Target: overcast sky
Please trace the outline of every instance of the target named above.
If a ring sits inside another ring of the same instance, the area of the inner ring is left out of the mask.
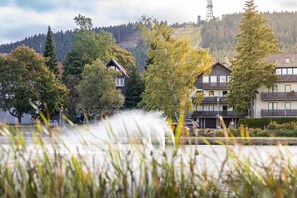
[[[0,44],[8,43],[23,39],[32,35],[42,33],[46,33],[48,24],[51,26],[53,31],[56,32],[60,30],[64,31],[75,28],[75,24],[73,18],[79,14],[90,17],[95,27],[104,26],[117,25],[130,22],[135,22],[143,15],[152,16],[160,20],[166,20],[170,23],[177,22],[196,22],[198,14],[204,19],[206,15],[206,10],[207,0],[0,0]],[[297,0],[255,0],[258,10],[263,11],[297,11]],[[243,10],[245,0],[213,0],[213,9],[215,17],[220,17],[224,14],[244,11]]]

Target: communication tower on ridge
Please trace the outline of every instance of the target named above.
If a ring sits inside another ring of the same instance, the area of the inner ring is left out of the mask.
[[[212,0],[207,0],[207,8],[206,21],[210,21],[210,20],[214,19],[213,13],[213,9]]]

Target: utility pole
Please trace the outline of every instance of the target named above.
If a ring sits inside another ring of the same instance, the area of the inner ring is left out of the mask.
[[[212,0],[207,0],[207,8],[206,21],[210,21],[210,20],[214,19],[213,12],[213,7]]]

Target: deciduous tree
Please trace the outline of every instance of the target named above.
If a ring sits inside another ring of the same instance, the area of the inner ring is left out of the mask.
[[[174,116],[176,112],[184,113],[192,111],[192,102],[190,96],[190,91],[193,87],[198,75],[210,67],[211,62],[211,58],[206,50],[198,50],[190,47],[189,41],[185,40],[179,40],[172,36],[172,29],[168,27],[165,23],[160,23],[156,20],[154,20],[143,18],[142,22],[140,25],[143,35],[148,46],[148,56],[149,64],[145,76],[145,90],[142,96],[141,106],[148,110],[154,109],[155,110],[162,110],[166,114],[170,116]]]
[[[77,24],[81,26],[79,31],[77,31],[71,50],[68,55],[64,63],[64,67],[63,80],[67,87],[70,91],[69,100],[68,113],[70,118],[74,119],[79,101],[79,94],[76,88],[81,78],[81,73],[83,72],[85,64],[90,64],[97,59],[101,60],[104,64],[112,58],[119,62],[121,65],[128,66],[127,70],[134,65],[134,58],[131,53],[123,49],[116,45],[115,40],[110,33],[101,31],[97,34],[89,28],[83,25],[89,21],[83,22],[79,22],[79,20],[85,20],[85,16],[80,16],[75,19]],[[73,83],[77,83],[76,85]]]
[[[17,117],[20,125],[23,114],[35,112],[30,103],[31,102],[38,106],[40,110],[46,113],[55,113],[65,104],[65,100],[67,93],[67,88],[58,81],[53,73],[49,70],[45,64],[45,59],[33,50],[27,47],[22,46],[17,48],[0,63],[0,73],[1,77],[0,82],[1,86],[0,91],[1,109],[5,111],[9,111],[11,115]],[[47,109],[44,107],[46,103]]]
[[[80,100],[83,107],[86,111],[91,111],[100,114],[106,111],[111,111],[113,108],[118,109],[123,105],[124,101],[124,96],[122,95],[120,90],[116,90],[115,85],[115,79],[120,73],[111,68],[106,67],[106,65],[98,59],[91,64],[86,64],[83,72],[81,80],[78,87]]]

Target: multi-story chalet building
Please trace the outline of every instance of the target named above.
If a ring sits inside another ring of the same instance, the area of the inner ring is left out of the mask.
[[[278,79],[274,86],[268,88],[264,86],[260,87],[257,91],[256,97],[254,101],[253,109],[252,113],[252,117],[256,118],[269,117],[297,117],[297,54],[272,54],[268,59],[269,62],[277,64],[275,71],[278,77]]]
[[[117,71],[120,71],[121,72],[121,76],[117,77],[115,80],[116,89],[120,89],[121,90],[123,95],[125,95],[125,82],[127,78],[129,78],[128,74],[125,68],[116,61],[113,59],[111,59],[106,65],[107,67],[111,67]]]
[[[204,97],[201,106],[194,106],[194,111],[192,117],[199,119],[202,128],[218,128],[219,122],[218,115],[223,117],[225,122],[227,126],[232,122],[236,127],[239,119],[244,117],[246,115],[234,113],[233,108],[228,108],[227,101],[228,88],[228,84],[230,80],[230,75],[231,71],[228,64],[217,62],[212,67],[211,72],[207,75],[200,75],[197,79],[195,83],[198,92],[204,92]]]

